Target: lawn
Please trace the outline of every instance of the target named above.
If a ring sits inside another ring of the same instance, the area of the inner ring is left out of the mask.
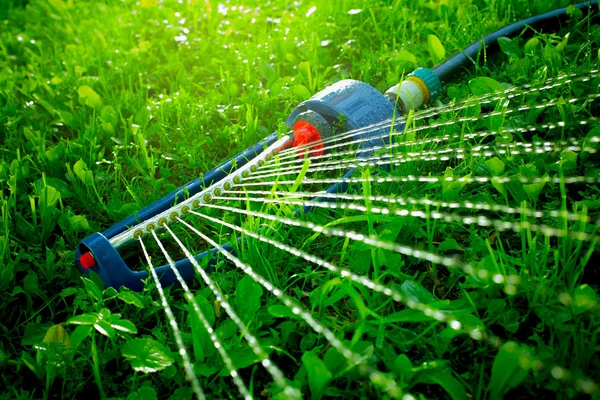
[[[272,282],[361,359],[351,364],[325,336],[315,333],[308,322],[220,255],[208,272],[225,298],[220,302],[199,275],[188,286],[249,390],[255,398],[287,398],[223,307],[227,301],[285,377],[285,384],[300,391],[305,398],[499,398],[600,396],[600,323],[598,227],[600,204],[600,175],[598,107],[600,52],[600,25],[571,8],[564,24],[503,41],[499,53],[481,53],[478,65],[463,69],[432,106],[464,101],[467,107],[411,120],[395,155],[410,158],[384,172],[363,165],[356,175],[365,179],[349,192],[365,197],[367,211],[322,208],[301,218],[314,224],[361,232],[381,240],[380,245],[295,227],[285,228],[283,222],[211,209],[206,214],[284,242],[402,293],[402,303],[246,235],[238,244],[231,232],[213,221],[195,222],[218,243],[231,243],[240,259]],[[150,280],[142,292],[104,288],[97,276],[82,277],[73,254],[82,238],[106,229],[275,131],[287,133],[286,119],[297,104],[343,78],[361,80],[383,92],[417,67],[432,67],[484,35],[523,18],[574,3],[569,1],[467,0],[230,1],[166,0],[0,0],[0,399],[63,398],[190,399],[195,395],[155,285]],[[239,388],[180,286],[164,288],[194,372],[207,398],[240,398]],[[513,149],[487,158],[469,147],[469,157],[435,164],[411,154],[438,154],[446,145],[433,139],[452,134],[463,144],[465,134],[504,129],[511,134],[477,144]],[[504,102],[479,103],[490,92],[530,84],[539,89],[549,79],[572,73],[588,77]],[[465,184],[461,181],[366,184],[367,178],[374,176],[490,177],[486,184]],[[376,214],[367,198],[369,194],[417,199],[405,213]],[[498,224],[473,223],[476,207],[444,210],[421,200],[498,205],[504,208],[483,213]],[[234,208],[293,218],[296,205],[252,204],[243,200],[225,203]],[[522,143],[542,140],[554,142],[552,150],[528,153]],[[404,306],[406,299],[446,315],[439,318]],[[307,185],[281,184],[277,191],[315,191]],[[394,392],[372,376],[375,369],[399,388]],[[412,253],[383,249],[383,242],[400,243]],[[489,117],[489,112],[526,106],[535,108]],[[130,251],[142,269],[147,265],[139,252]],[[422,252],[441,255],[438,261],[416,256]],[[525,210],[539,210],[544,216],[534,221]],[[207,248],[186,235],[185,244]],[[473,273],[452,255],[485,274]],[[589,178],[567,185],[565,177]],[[505,184],[493,180],[499,177],[513,179]]]

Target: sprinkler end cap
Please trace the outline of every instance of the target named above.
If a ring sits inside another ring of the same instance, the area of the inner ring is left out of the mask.
[[[82,254],[79,259],[79,262],[84,269],[88,270],[92,268],[96,265],[96,261],[94,257],[90,252],[85,252],[87,253]]]
[[[306,151],[308,151],[310,156],[320,156],[324,154],[323,150],[322,138],[318,130],[309,122],[304,120],[300,120],[295,123],[293,128],[294,140],[292,147],[304,146],[305,145],[310,145],[310,147],[303,149],[297,151],[299,157],[303,158]]]

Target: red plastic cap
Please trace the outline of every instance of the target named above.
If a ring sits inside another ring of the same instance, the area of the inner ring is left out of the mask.
[[[79,261],[82,267],[87,270],[95,266],[96,262],[93,256],[90,252],[87,252],[80,256]]]
[[[303,158],[306,152],[309,151],[309,156],[320,156],[324,154],[322,140],[321,136],[314,126],[305,120],[299,120],[293,125],[294,142],[292,147],[315,143],[308,148],[297,151],[299,157]]]

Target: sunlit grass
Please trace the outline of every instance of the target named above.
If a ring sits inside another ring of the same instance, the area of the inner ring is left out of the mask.
[[[83,283],[73,261],[73,251],[84,236],[107,228],[274,131],[287,132],[283,123],[296,104],[342,78],[360,79],[383,91],[418,66],[431,66],[489,32],[518,19],[567,4],[563,1],[417,1],[251,2],[223,4],[199,1],[122,1],[6,0],[0,6],[0,296],[0,366],[4,398],[79,398],[94,393],[123,398],[189,398],[192,394],[151,282],[143,293],[99,289],[91,280]],[[430,219],[360,216],[340,211],[318,210],[308,218],[317,223],[353,227],[366,223],[378,237],[445,254],[457,253],[480,268],[521,276],[523,283],[516,295],[507,295],[501,287],[387,251],[376,251],[357,243],[229,214],[219,217],[316,255],[331,258],[359,274],[377,271],[383,282],[397,282],[396,289],[485,327],[502,338],[518,342],[535,357],[569,368],[575,375],[600,380],[598,360],[597,242],[584,245],[572,239],[508,233]],[[489,347],[423,316],[416,317],[384,296],[350,284],[246,236],[243,247],[233,240],[238,256],[305,306],[356,352],[370,356],[370,363],[391,372],[402,388],[429,398],[501,397],[515,385],[509,396],[575,396],[574,385],[564,385],[562,370],[520,370],[502,375],[497,368],[518,363],[510,353]],[[384,396],[322,340],[270,295],[242,280],[242,275],[221,258],[211,269],[212,276],[235,308],[244,310],[250,329],[290,381],[307,397],[355,398]],[[575,16],[566,28],[556,33],[514,40],[500,53],[468,71],[446,90],[440,101],[461,100],[482,89],[472,78],[486,76],[504,84],[540,84],[552,75],[598,68],[599,27]],[[527,187],[480,191],[477,185],[451,188],[446,184],[408,184],[367,188],[381,195],[421,198],[440,196],[449,201],[475,201],[583,213],[598,218],[600,193],[595,185]],[[444,165],[408,163],[393,168],[389,175],[427,174],[557,176],[565,171],[573,175],[600,176],[595,156],[565,154],[548,157],[501,157],[500,163],[471,158],[454,164],[449,172]],[[190,284],[249,388],[256,397],[282,396],[211,293],[198,279]],[[187,346],[192,345],[196,371],[208,397],[239,397],[215,349],[190,317],[179,288],[165,289]],[[599,82],[595,80],[586,85],[576,84],[522,100],[535,103],[557,96],[580,96]],[[501,121],[488,120],[442,128],[432,136],[499,128]],[[598,116],[598,107],[579,108],[563,105],[548,118],[565,119],[576,112],[584,118]],[[217,225],[203,222],[213,237],[227,243],[233,236]],[[482,112],[475,103],[468,111],[440,116],[442,121]],[[543,223],[572,230],[579,226],[548,217]],[[539,123],[536,112],[521,114],[519,124]],[[563,140],[580,132],[556,131],[548,140]],[[74,316],[71,324],[48,330]],[[113,316],[108,325],[96,321]],[[154,351],[155,359],[143,359]]]

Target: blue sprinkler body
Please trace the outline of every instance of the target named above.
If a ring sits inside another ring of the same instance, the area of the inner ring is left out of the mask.
[[[75,252],[76,262],[82,273],[89,275],[92,270],[101,277],[105,286],[117,289],[123,286],[135,291],[141,291],[149,275],[148,271],[134,271],[129,268],[115,247],[110,243],[112,238],[137,224],[155,216],[226,177],[237,168],[241,167],[257,156],[268,146],[279,140],[276,132],[204,174],[201,178],[195,179],[159,200],[101,233],[94,233],[81,241]],[[354,80],[342,80],[330,86],[297,106],[285,123],[291,126],[308,111],[317,113],[330,124],[343,123],[348,130],[363,128],[385,121],[391,121],[394,117],[395,103],[368,84]],[[366,157],[373,154],[371,147],[385,145],[389,140],[390,123],[379,129],[366,129],[363,134],[352,137],[356,139],[374,138],[363,142],[358,154],[359,157]],[[177,279],[169,264],[156,268],[162,286],[166,286],[176,283]],[[186,281],[192,279],[195,273],[194,267],[188,258],[175,262],[175,266]],[[327,189],[327,193],[337,193],[347,191],[348,185],[345,181],[333,185]],[[214,248],[194,256],[198,261],[215,254],[220,249]],[[349,168],[342,177],[347,178],[354,174],[355,168]],[[210,257],[208,265],[215,262],[215,257]],[[311,206],[305,206],[304,211],[311,211]],[[231,251],[230,244],[222,247]],[[316,198],[312,201],[320,201],[324,198]],[[401,129],[402,125],[394,128]]]

